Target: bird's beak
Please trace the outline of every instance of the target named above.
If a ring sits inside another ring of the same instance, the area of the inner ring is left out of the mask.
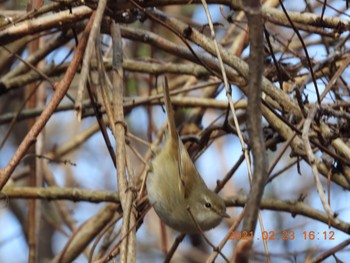
[[[223,218],[230,218],[229,214],[226,212],[225,211],[222,215]]]

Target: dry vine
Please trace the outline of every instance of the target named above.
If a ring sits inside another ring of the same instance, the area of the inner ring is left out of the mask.
[[[126,1],[62,0],[47,2],[28,0],[27,11],[20,11],[21,2],[5,1],[0,6],[0,166],[0,198],[3,210],[10,211],[18,219],[29,252],[24,258],[30,262],[72,262],[78,259],[93,262],[107,262],[118,258],[121,262],[152,261],[156,259],[198,262],[263,260],[267,262],[298,257],[301,261],[318,262],[332,256],[340,259],[350,242],[348,238],[329,243],[329,234],[350,233],[350,221],[337,200],[348,198],[350,187],[350,161],[349,44],[350,21],[343,1],[297,1],[299,6],[275,0],[260,1],[198,0],[191,1],[173,0]],[[213,231],[223,231],[219,239],[209,232],[207,242],[201,237],[191,237],[192,244],[183,243],[184,236],[167,231],[150,208],[144,184],[148,163],[161,145],[164,127],[159,128],[163,95],[159,93],[160,75],[168,76],[173,103],[178,113],[179,130],[192,158],[202,160],[204,152],[214,152],[216,158],[207,168],[214,165],[212,177],[204,180],[218,180],[216,189],[225,200],[232,218]],[[288,245],[276,251],[270,240],[258,241],[264,232],[281,238],[283,231],[294,234]],[[311,246],[304,250],[294,243],[303,239],[324,239],[323,248]],[[7,255],[5,237],[0,233],[0,258]],[[236,237],[244,233],[255,233],[252,241]],[[322,225],[324,230],[318,235],[313,223]],[[60,233],[59,248],[52,237],[55,233]],[[198,10],[202,11],[201,20],[193,18]],[[82,201],[89,203],[91,210],[82,208]],[[269,218],[264,216],[264,210],[272,211]],[[157,254],[149,252],[149,241]],[[182,243],[192,250],[178,249]],[[215,9],[221,11],[220,15],[212,16]],[[270,167],[263,157],[269,156]],[[224,93],[224,99],[218,99],[219,93]],[[28,209],[22,208],[28,202]]]

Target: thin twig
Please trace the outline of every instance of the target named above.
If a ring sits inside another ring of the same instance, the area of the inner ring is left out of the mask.
[[[2,189],[10,177],[13,171],[20,161],[24,156],[32,143],[36,138],[54,112],[58,105],[65,95],[76,72],[79,65],[85,49],[85,46],[87,42],[87,38],[91,28],[94,16],[93,14],[86,27],[78,45],[74,56],[71,63],[68,68],[64,77],[61,81],[57,86],[56,90],[51,100],[46,107],[40,116],[31,129],[27,134],[17,149],[17,150],[10,161],[6,167],[0,170],[0,190]]]
[[[309,112],[307,119],[305,121],[303,129],[302,138],[305,146],[305,150],[310,164],[318,192],[322,205],[328,216],[330,222],[337,222],[338,220],[326,200],[325,194],[324,193],[324,189],[320,180],[319,175],[318,169],[316,164],[317,160],[312,150],[310,143],[309,137],[309,133],[310,127],[315,116],[319,108],[315,105]]]
[[[87,45],[82,65],[82,69],[80,75],[77,94],[77,98],[75,104],[77,112],[78,119],[80,120],[82,115],[82,109],[83,93],[90,69],[90,63],[92,56],[93,48],[94,50],[96,36],[100,29],[101,23],[106,6],[108,0],[99,0],[97,9],[93,12],[95,13],[93,26],[92,26]]]

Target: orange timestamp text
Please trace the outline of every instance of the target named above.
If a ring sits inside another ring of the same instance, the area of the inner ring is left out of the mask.
[[[271,241],[275,240],[280,241],[290,241],[298,239],[309,240],[335,240],[335,235],[334,231],[303,231],[297,232],[290,230],[281,230],[279,231],[264,231],[257,233],[245,231],[231,231],[230,240],[258,240]]]

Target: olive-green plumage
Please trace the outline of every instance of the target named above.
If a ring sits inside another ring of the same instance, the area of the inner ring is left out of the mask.
[[[195,233],[199,231],[195,221],[202,230],[208,230],[217,226],[221,221],[223,217],[228,217],[225,205],[222,199],[215,193],[208,189],[205,183],[199,174],[188,153],[178,136],[175,128],[173,109],[171,105],[169,90],[166,83],[163,88],[169,128],[169,135],[162,150],[153,160],[147,180],[147,187],[148,197],[156,212],[163,222],[174,229],[184,233]],[[190,209],[191,213],[189,213],[188,208]],[[191,214],[193,215],[194,219],[192,219]]]

